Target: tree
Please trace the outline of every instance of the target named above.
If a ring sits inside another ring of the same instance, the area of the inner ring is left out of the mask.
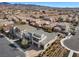
[[[27,44],[29,43],[28,40],[24,39],[23,38],[21,42],[22,48],[26,48],[30,45]]]
[[[73,25],[73,26],[77,26],[78,24],[78,22],[74,22]]]
[[[63,20],[63,17],[59,17],[58,20],[60,22],[64,21]]]
[[[29,42],[25,39],[23,39],[21,43],[23,45],[27,45],[28,43]]]
[[[41,12],[44,14],[46,14],[46,12],[44,11]]]
[[[75,35],[75,26],[70,26],[70,28],[69,32],[73,35]]]
[[[44,31],[51,33],[52,31],[52,27],[43,27]]]

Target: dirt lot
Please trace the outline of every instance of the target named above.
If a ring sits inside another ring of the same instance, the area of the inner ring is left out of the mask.
[[[38,56],[38,55],[42,50],[38,48],[33,45],[32,46],[28,48],[26,52],[25,51],[26,56],[31,57],[33,57]]]

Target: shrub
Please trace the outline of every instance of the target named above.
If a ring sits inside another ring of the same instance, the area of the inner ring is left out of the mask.
[[[48,27],[43,28],[44,30],[45,31],[51,33],[52,31],[52,29]]]
[[[21,44],[22,48],[26,48],[30,45],[27,44],[29,44],[28,40],[24,39],[21,41]]]
[[[44,16],[42,15],[40,16],[38,17],[40,18],[44,18]]]
[[[61,18],[60,16],[58,19],[59,22],[62,22],[63,20],[62,16]]]
[[[28,43],[28,41],[24,39],[23,39],[21,43],[23,45],[27,45]]]
[[[78,22],[74,22],[73,25],[73,26],[77,26],[78,24]]]
[[[19,24],[26,24],[26,22],[22,22]]]
[[[50,34],[52,31],[52,29],[48,28],[47,32],[48,31]]]

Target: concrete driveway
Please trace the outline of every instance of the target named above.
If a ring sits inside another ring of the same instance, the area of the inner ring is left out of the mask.
[[[17,50],[10,46],[10,42],[5,38],[0,38],[0,57],[24,57],[24,53],[23,53],[18,50]]]

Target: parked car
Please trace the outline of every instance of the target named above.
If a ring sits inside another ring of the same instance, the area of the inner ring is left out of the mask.
[[[0,34],[0,38],[4,38],[4,35],[2,34]]]

